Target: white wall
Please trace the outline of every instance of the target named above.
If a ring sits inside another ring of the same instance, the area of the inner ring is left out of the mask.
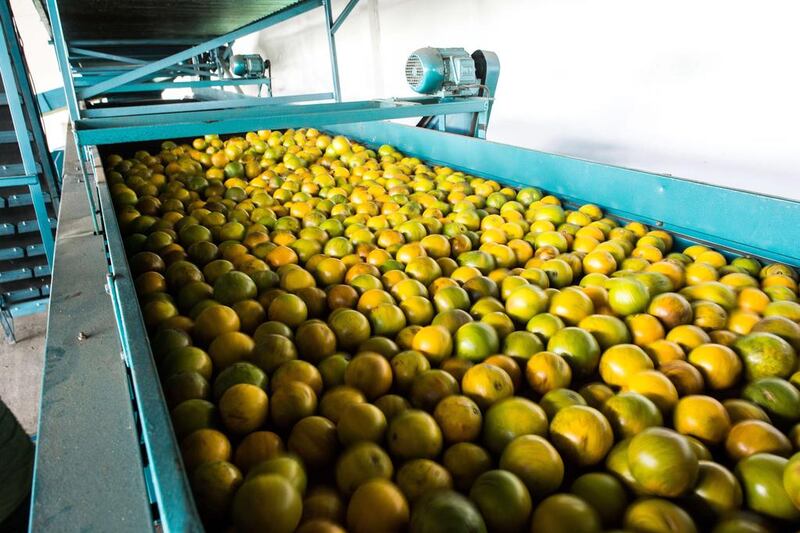
[[[800,199],[800,33],[797,29],[800,4],[795,0],[362,0],[336,35],[344,99],[410,95],[402,70],[408,53],[421,46],[463,46],[469,51],[482,48],[498,52],[502,66],[496,101],[488,133],[492,140],[739,188]],[[321,9],[238,43],[237,51],[260,51],[272,61],[275,94],[292,94],[330,90],[330,75]],[[341,10],[347,0],[334,0],[334,15]]]

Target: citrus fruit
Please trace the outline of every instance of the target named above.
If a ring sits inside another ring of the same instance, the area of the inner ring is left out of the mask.
[[[608,420],[616,436],[621,439],[631,437],[650,427],[663,425],[663,419],[661,413],[655,404],[645,396],[635,392],[622,392],[606,400],[602,408],[602,412]]]
[[[257,429],[263,425],[267,418],[269,401],[267,394],[263,389],[255,385],[245,383],[241,383],[232,386],[225,391],[219,401],[220,416],[225,427],[230,431],[237,434],[247,434]]]
[[[442,433],[434,418],[424,411],[411,409],[400,413],[392,419],[389,425],[387,436],[389,452],[398,459],[435,458],[440,453],[442,446]]]
[[[499,338],[494,328],[487,324],[480,322],[470,322],[459,327],[455,335],[455,348],[456,356],[462,358],[478,362],[493,354],[498,353],[500,346]]]
[[[332,421],[320,416],[309,416],[298,421],[291,430],[287,443],[288,450],[300,457],[305,465],[311,468],[321,468],[334,463],[338,446],[338,439],[336,427]]]
[[[479,476],[473,484],[469,494],[470,499],[476,504],[488,527],[491,531],[504,532],[513,532],[521,530],[527,524],[532,508],[531,498],[527,488],[517,476],[510,472],[503,470],[490,470]]]
[[[568,327],[560,330],[551,337],[547,345],[547,350],[563,357],[572,369],[573,376],[581,379],[590,376],[597,368],[600,358],[600,348],[594,337],[585,330],[575,327]]]
[[[628,496],[622,483],[610,474],[597,472],[580,475],[571,485],[570,492],[590,505],[598,514],[604,526],[608,527],[620,521],[628,504]]]
[[[439,489],[451,489],[453,482],[449,471],[441,465],[429,459],[414,459],[404,463],[397,473],[396,482],[408,501],[413,504],[421,497],[430,492]]]
[[[586,466],[596,464],[603,460],[613,444],[613,431],[607,419],[597,410],[587,406],[574,405],[560,409],[550,422],[550,438],[558,452],[571,463]]]
[[[276,474],[270,474],[256,477],[244,483],[237,492],[234,498],[232,516],[238,530],[245,532],[252,532],[268,530],[278,532],[293,532],[300,521],[302,513],[302,498],[298,492],[286,478]]]
[[[471,399],[482,409],[486,409],[498,401],[513,395],[513,383],[507,373],[499,367],[493,365],[482,363],[469,368],[463,376],[461,385],[462,393]]]
[[[381,447],[372,442],[362,441],[349,446],[340,456],[336,464],[336,480],[337,486],[346,497],[352,495],[358,487],[371,479],[379,478],[391,480],[394,472],[394,468],[391,459]]]
[[[567,533],[579,531],[589,533],[593,533],[602,531],[600,515],[587,503],[583,499],[571,494],[555,494],[544,499],[534,510],[531,521],[531,532],[544,531],[556,533]]]
[[[732,426],[727,436],[725,444],[726,450],[730,458],[737,461],[758,453],[768,453],[786,457],[792,452],[792,445],[788,438],[779,430],[767,422],[751,419],[741,421]]]
[[[527,381],[531,388],[537,393],[542,395],[552,390],[569,386],[572,378],[572,371],[569,365],[561,356],[552,352],[542,351],[532,356],[527,362],[525,373]]]
[[[479,511],[473,502],[464,496],[452,490],[441,489],[430,492],[426,495],[414,506],[411,516],[409,533],[433,533],[444,531],[451,533],[487,533],[486,525]]]
[[[740,460],[736,466],[736,475],[741,483],[747,504],[750,509],[768,516],[784,520],[795,521],[800,520],[800,508],[795,506],[784,486],[783,477],[788,464],[788,459],[776,455],[765,453],[758,453]]]
[[[234,462],[239,469],[246,475],[251,468],[262,462],[276,457],[280,455],[284,452],[284,445],[280,437],[275,433],[268,431],[257,431],[249,434],[240,442],[236,449],[234,457]]]
[[[716,445],[724,441],[727,436],[731,426],[730,418],[724,406],[717,400],[709,396],[701,395],[694,395],[681,398],[674,411],[673,420],[674,427],[680,434],[690,435],[709,445]]]
[[[347,522],[348,530],[357,533],[370,533],[376,531],[389,532],[399,532],[404,531],[408,528],[410,517],[409,506],[403,494],[397,486],[387,480],[381,479],[372,479],[360,485],[351,498],[347,510]]]
[[[434,418],[439,426],[446,442],[453,443],[469,441],[475,441],[481,432],[483,417],[476,403],[467,397],[458,395],[450,395],[438,402],[433,413]]]
[[[488,450],[500,454],[510,442],[519,436],[533,434],[546,437],[548,429],[547,417],[543,409],[533,402],[522,397],[511,397],[500,401],[491,406],[486,412],[483,423],[483,441]]]
[[[693,520],[687,512],[670,501],[658,498],[646,498],[634,502],[626,511],[623,522],[626,530],[653,532],[696,533],[697,529]]]
[[[667,497],[677,497],[689,491],[695,484],[699,469],[697,457],[684,437],[673,431],[665,428],[653,427],[644,430],[631,439],[627,454],[631,474],[639,487],[649,494]]]

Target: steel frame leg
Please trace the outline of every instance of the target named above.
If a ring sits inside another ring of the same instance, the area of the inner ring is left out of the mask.
[[[54,254],[54,240],[53,235],[41,185],[37,182],[29,184],[29,189],[43,245],[49,266],[52,273]]]
[[[16,339],[14,331],[13,322],[13,318],[8,310],[4,309],[0,309],[0,322],[4,331],[7,343],[12,345],[16,343]]]
[[[94,234],[96,235],[100,233],[100,229],[97,218],[98,217],[98,213],[93,192],[92,173],[87,172],[86,168],[86,164],[89,159],[85,151],[85,147],[80,144],[76,136],[75,140],[79,161],[80,168],[87,196]]]

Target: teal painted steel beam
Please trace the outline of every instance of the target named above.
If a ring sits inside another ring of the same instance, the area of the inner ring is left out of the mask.
[[[37,101],[41,112],[46,113],[66,107],[66,98],[65,93],[62,87],[60,87],[36,94]]]
[[[365,122],[356,124],[340,124],[326,129],[372,144],[391,144],[403,152],[437,164],[450,166],[470,174],[489,178],[515,186],[536,186],[576,204],[596,203],[611,214],[627,220],[637,220],[666,230],[692,241],[707,243],[740,254],[751,255],[800,267],[800,202],[715,186],[657,174],[614,166],[451,134],[384,122]]]
[[[250,108],[279,105],[300,102],[326,100],[332,98],[332,93],[316,93],[312,94],[292,95],[274,97],[248,97],[232,100],[214,100],[197,102],[193,101],[149,105],[116,107],[89,109],[83,112],[87,118],[99,118],[118,117],[138,115],[148,115],[164,113],[178,113],[190,111],[223,110],[245,107]]]
[[[115,94],[135,92],[162,91],[167,89],[190,88],[222,87],[231,86],[263,85],[269,83],[269,78],[239,78],[235,79],[203,80],[194,80],[177,82],[173,81],[161,82],[150,82],[124,85],[108,91],[109,94]],[[81,79],[79,77],[76,82]]]
[[[359,2],[359,0],[350,0],[340,14],[336,19],[331,26],[331,32],[335,34]]]
[[[84,89],[78,91],[78,96],[83,99],[91,98],[127,84],[139,80],[170,66],[219,46],[225,45],[239,38],[267,28],[307,12],[317,7],[321,4],[320,0],[306,0],[302,2],[259,20],[246,25],[238,29],[184,50],[126,73]],[[56,0],[48,0],[53,3]]]
[[[80,118],[80,109],[76,95],[71,69],[68,57],[67,45],[61,23],[59,10],[57,0],[47,0],[47,8],[51,24],[53,38],[53,42],[66,95],[66,102],[70,117],[74,121]]]
[[[329,52],[332,79],[334,98],[336,102],[341,102],[341,94],[337,56],[335,38],[333,27],[334,23],[332,13],[331,0],[322,0],[326,23],[326,35]]]
[[[109,119],[83,119],[76,124],[79,142],[85,145],[115,143],[198,136],[209,133],[227,134],[260,129],[278,129],[303,126],[309,124],[321,124],[326,125],[352,122],[358,120],[382,120],[457,113],[479,112],[485,109],[488,101],[479,97],[455,101],[413,105],[397,105],[397,103],[367,102],[339,103],[299,106],[276,106],[276,110],[264,105],[257,114],[249,110],[232,110],[227,113],[207,112],[185,113]]]
[[[68,50],[70,57],[81,55],[80,56],[92,58],[103,59],[120,63],[135,64],[144,64],[148,63],[144,60],[103,52],[96,51],[80,47],[70,46]]]

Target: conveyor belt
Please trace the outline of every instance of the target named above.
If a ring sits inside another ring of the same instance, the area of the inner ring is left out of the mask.
[[[62,0],[58,2],[66,41],[103,39],[126,40],[131,39],[172,40],[181,39],[199,42],[205,37],[216,36],[229,32],[251,22],[275,13],[301,0],[195,0],[191,2],[172,0]]]

